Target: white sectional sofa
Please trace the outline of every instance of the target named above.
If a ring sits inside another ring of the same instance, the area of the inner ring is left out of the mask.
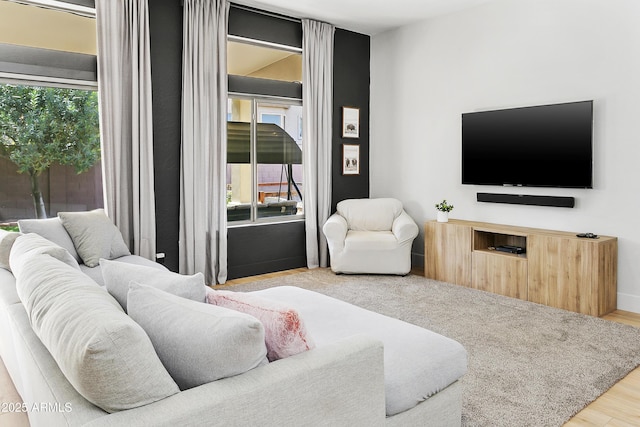
[[[79,266],[88,275],[66,264],[73,264],[57,250],[26,248],[22,241],[19,259],[11,259],[18,277],[3,267],[0,253],[0,354],[25,404],[19,409],[27,412],[32,426],[184,426],[188,425],[251,426],[360,426],[461,425],[461,387],[458,380],[466,370],[466,352],[457,342],[409,324],[358,308],[337,300],[302,289],[285,287],[250,293],[263,298],[289,304],[298,310],[316,344],[313,349],[269,363],[265,361],[247,372],[171,393],[164,398],[124,410],[103,409],[86,398],[84,389],[77,391],[77,379],[69,368],[69,360],[59,360],[61,352],[67,351],[66,339],[52,340],[47,335],[56,327],[47,322],[47,312],[71,307],[56,303],[56,298],[66,298],[65,304],[73,304],[74,298],[58,296],[55,290],[73,281],[71,292],[76,292],[79,301],[89,295],[87,307],[97,298],[101,301],[98,311],[82,314],[82,306],[69,308],[91,320],[75,328],[83,330],[101,329],[102,309],[121,308],[100,283],[103,279],[100,267]],[[167,271],[161,266],[131,254],[113,258],[118,262],[140,264]],[[40,262],[48,271],[59,271],[54,278],[42,279],[42,273],[33,274]],[[133,366],[132,377],[143,375],[152,369]],[[145,361],[158,358],[152,350],[141,357]],[[120,370],[122,361],[116,359],[109,369]],[[58,336],[76,333],[63,326]],[[186,356],[198,346],[178,349]],[[116,378],[121,373],[103,372]],[[0,231],[0,252],[4,236]],[[110,313],[122,320],[123,314]]]

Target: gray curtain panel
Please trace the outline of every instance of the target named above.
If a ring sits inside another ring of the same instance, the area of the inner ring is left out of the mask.
[[[96,0],[96,10],[98,54],[98,75],[103,181],[105,200],[105,211],[119,229],[132,252],[151,260],[155,260],[156,244],[153,162],[152,103],[148,9],[147,0],[124,0],[118,1]]]
[[[331,201],[331,165],[332,119],[333,63],[334,26],[328,24],[307,19],[302,19],[303,35],[303,138],[305,146],[303,152],[304,177],[303,184],[307,262],[308,268],[327,267],[327,245],[325,237],[320,230],[330,215]]]
[[[180,213],[179,258],[179,271],[183,274],[204,273],[207,284],[225,283],[227,276],[226,193],[226,147],[227,73],[226,50],[229,4],[226,0],[185,0],[183,12],[183,80]]]

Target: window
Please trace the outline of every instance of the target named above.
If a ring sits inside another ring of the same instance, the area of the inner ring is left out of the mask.
[[[27,218],[54,216],[60,211],[89,210],[103,206],[97,91],[91,90],[8,84],[0,84],[0,223],[11,223],[18,219]]]
[[[302,140],[297,138],[299,131],[297,127],[302,115],[301,103],[261,97],[231,97],[231,118],[228,123],[227,208],[228,222],[241,221],[254,221],[266,218],[291,219],[299,217],[303,212],[301,188],[302,184]],[[261,117],[254,122],[251,117]]]
[[[0,226],[14,223],[17,219],[54,216],[60,211],[88,210],[103,206],[102,177],[100,163],[100,151],[97,96],[95,10],[88,7],[79,7],[63,2],[25,4],[0,1],[0,55],[4,58],[0,65]]]
[[[300,49],[262,45],[259,41],[234,38],[229,41],[228,71],[230,78],[228,109],[227,188],[227,219],[230,224],[277,221],[300,219],[303,214],[302,173],[302,103],[300,97],[295,95],[300,87],[302,75]]]

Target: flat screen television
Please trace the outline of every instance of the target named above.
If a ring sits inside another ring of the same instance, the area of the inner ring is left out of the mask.
[[[593,101],[577,102],[468,113],[462,114],[462,184],[513,186],[527,186],[573,188],[592,188],[592,143]]]

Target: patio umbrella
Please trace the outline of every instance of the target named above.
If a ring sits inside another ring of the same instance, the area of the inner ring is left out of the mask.
[[[295,187],[296,191],[301,195],[299,188],[292,178],[292,164],[302,164],[302,151],[293,138],[278,125],[270,123],[257,123],[256,155],[258,164],[278,164],[287,165],[288,198],[291,199],[291,185]],[[250,163],[251,123],[230,121],[227,124],[227,162],[233,164],[242,163],[246,164]]]
[[[289,165],[302,163],[302,153],[300,148],[290,135],[277,125],[269,123],[257,123],[257,164],[285,164]],[[228,163],[250,163],[250,123],[229,121],[227,124],[227,159]]]

